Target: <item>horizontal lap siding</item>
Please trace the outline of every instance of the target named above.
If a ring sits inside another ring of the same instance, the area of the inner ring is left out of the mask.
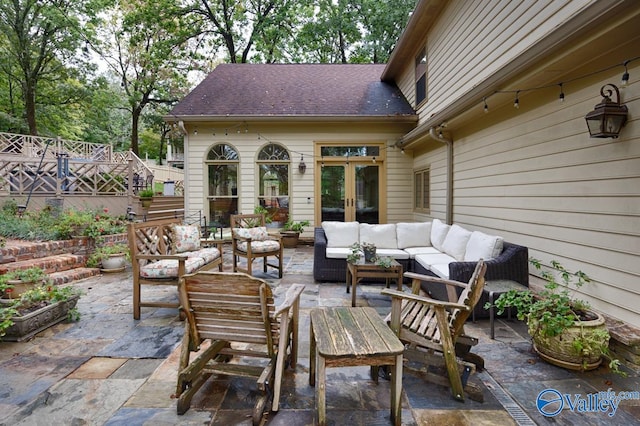
[[[238,182],[239,188],[239,211],[243,213],[251,213],[256,203],[258,191],[256,187],[258,183],[255,161],[259,150],[270,142],[277,143],[288,149],[291,157],[290,172],[290,208],[296,221],[309,220],[314,227],[314,176],[318,159],[314,158],[314,147],[317,142],[329,142],[334,141],[356,145],[362,145],[368,143],[384,143],[385,148],[387,177],[387,222],[405,221],[411,219],[412,186],[411,157],[403,154],[397,149],[386,149],[393,145],[397,139],[410,129],[412,125],[346,124],[289,124],[280,126],[248,123],[248,131],[244,133],[244,126],[238,134],[235,128],[228,131],[228,135],[224,137],[224,125],[198,124],[198,135],[193,135],[193,129],[190,129],[186,158],[188,158],[185,180],[189,193],[187,209],[207,211],[207,207],[203,202],[207,189],[205,180],[207,172],[204,160],[209,149],[217,143],[226,143],[234,147],[239,153],[240,161]],[[300,174],[298,167],[303,154],[307,172]]]
[[[528,246],[532,255],[547,264],[554,258],[571,270],[583,270],[595,281],[581,288],[582,295],[597,309],[636,325],[640,325],[640,166],[640,134],[635,112],[640,110],[640,83],[636,79],[620,92],[630,112],[629,119],[620,139],[589,139],[584,116],[600,100],[599,91],[603,83],[619,80],[620,74],[610,73],[573,89],[563,105],[552,95],[546,97],[550,102],[527,108],[526,98],[521,98],[521,109],[515,110],[510,106],[489,113],[504,116],[504,121],[482,129],[482,124],[474,123],[475,128],[460,129],[454,142],[454,222],[466,227],[505,236],[505,240]],[[438,158],[439,153],[429,153],[416,160],[416,164]],[[640,74],[640,67],[636,67],[629,74]]]
[[[480,1],[457,0],[451,1],[425,39],[428,59],[427,86],[427,101],[420,105],[418,112],[421,118],[425,119],[445,108],[459,97],[473,89],[478,83],[489,78],[519,55],[526,51],[543,38],[554,31],[562,23],[589,5],[593,1],[515,0],[484,0]],[[415,73],[413,61],[408,61],[397,83],[408,100],[415,106]]]

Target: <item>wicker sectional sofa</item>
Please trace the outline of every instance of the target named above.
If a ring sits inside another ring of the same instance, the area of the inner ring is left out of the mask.
[[[323,222],[321,227],[315,227],[314,256],[314,277],[315,281],[336,282],[344,281],[346,276],[346,258],[351,251],[349,246],[356,242],[376,243],[378,255],[392,257],[402,264],[404,271],[408,271],[466,282],[470,279],[478,259],[483,258],[487,265],[486,280],[509,279],[528,286],[528,251],[526,247],[504,241],[501,237],[489,235],[478,231],[469,231],[458,225],[447,225],[437,219],[430,222],[405,223],[373,225],[355,222]],[[435,286],[425,282],[421,288],[432,297],[441,300],[446,300],[446,291],[438,291],[442,286]],[[478,305],[477,316],[485,316],[482,300]]]

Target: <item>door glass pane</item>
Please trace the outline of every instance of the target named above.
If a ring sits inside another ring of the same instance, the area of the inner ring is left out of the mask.
[[[355,182],[356,204],[356,221],[363,223],[375,224],[379,224],[379,185],[378,166],[372,165],[357,165],[355,169]]]
[[[341,165],[339,166],[327,166],[321,167],[321,221],[345,221],[345,167]]]
[[[237,164],[209,164],[208,169],[209,205],[210,221],[229,226],[230,222],[230,214],[237,214],[237,200],[238,196],[237,189]]]
[[[269,217],[274,225],[280,227],[288,220],[289,214],[289,200],[288,193],[289,185],[288,181],[289,173],[289,164],[259,164],[259,197],[258,195],[259,204],[267,209],[269,213]]]

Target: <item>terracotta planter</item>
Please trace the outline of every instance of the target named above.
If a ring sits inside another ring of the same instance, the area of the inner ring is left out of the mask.
[[[281,238],[283,245],[284,248],[293,248],[297,247],[299,239],[299,233],[296,232],[284,231],[280,233],[282,238]]]
[[[147,208],[148,209],[151,205],[153,201],[153,198],[140,198],[140,202],[141,202],[143,208]]]
[[[602,353],[599,349],[595,350],[587,348],[581,351],[579,351],[573,347],[573,341],[578,336],[587,336],[595,331],[607,330],[604,317],[598,313],[589,311],[595,319],[586,321],[576,321],[574,325],[558,336],[548,337],[535,333],[536,325],[536,321],[529,321],[529,333],[532,337],[535,351],[546,361],[554,365],[573,370],[585,371],[595,369],[600,365],[602,358]],[[598,343],[594,346],[606,347],[608,343],[608,339],[597,336],[592,337]]]
[[[2,338],[3,341],[21,341],[28,340],[36,334],[66,319],[70,310],[76,306],[79,296],[72,296],[69,300],[54,303],[22,316],[12,317],[14,324],[6,330],[6,334]]]
[[[37,283],[33,281],[29,282],[20,280],[8,280],[7,283],[13,286],[13,287],[9,293],[6,292],[2,294],[2,299],[16,299],[20,297],[23,293],[36,287]]]

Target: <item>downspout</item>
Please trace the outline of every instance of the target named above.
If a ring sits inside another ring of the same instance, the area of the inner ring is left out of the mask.
[[[432,139],[446,144],[447,150],[447,165],[446,188],[446,211],[445,220],[447,224],[453,224],[453,192],[452,194],[453,187],[453,140],[443,136],[441,132],[437,132],[435,128],[431,127],[429,130],[429,134]]]

